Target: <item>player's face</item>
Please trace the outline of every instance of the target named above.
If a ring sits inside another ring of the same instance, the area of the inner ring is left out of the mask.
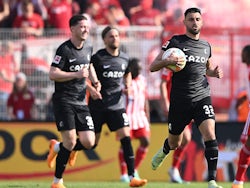
[[[193,35],[196,35],[200,33],[201,28],[203,24],[202,19],[200,13],[189,13],[184,20],[184,24],[186,27],[187,32]]]
[[[106,46],[107,47],[111,49],[115,49],[119,48],[120,43],[120,39],[119,32],[115,29],[111,29],[106,35],[104,39],[104,43]]]
[[[87,39],[89,32],[89,22],[86,20],[83,20],[79,21],[79,23],[71,28],[72,32],[72,36],[73,34],[77,39],[81,41],[85,41]]]

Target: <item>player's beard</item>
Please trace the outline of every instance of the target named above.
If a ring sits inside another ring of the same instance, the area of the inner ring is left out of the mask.
[[[200,29],[196,29],[188,28],[188,32],[194,35],[196,35],[200,33]]]
[[[110,49],[115,50],[119,48],[119,45],[114,44],[110,44],[109,47]]]

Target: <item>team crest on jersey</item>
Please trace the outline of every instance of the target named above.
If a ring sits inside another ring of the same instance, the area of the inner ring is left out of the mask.
[[[87,56],[87,60],[90,61],[91,57],[89,53]]]
[[[60,61],[62,57],[58,55],[57,54],[54,58],[53,63],[58,64],[59,64]]]
[[[122,70],[125,70],[125,64],[122,64],[121,66]]]
[[[162,46],[162,48],[167,48],[167,46],[168,46],[170,42],[168,41],[166,41]]]

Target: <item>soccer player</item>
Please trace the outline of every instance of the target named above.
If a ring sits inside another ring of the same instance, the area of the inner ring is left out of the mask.
[[[87,105],[85,100],[86,90],[86,79],[90,78],[91,82],[95,83],[96,90],[100,90],[101,86],[96,75],[92,64],[90,64],[90,59],[92,54],[93,48],[87,39],[89,32],[89,23],[86,17],[79,15],[75,15],[69,20],[69,24],[71,33],[71,38],[60,45],[57,50],[49,72],[49,78],[55,82],[55,90],[52,99],[57,129],[61,132],[62,142],[60,143],[53,139],[50,142],[50,147],[49,154],[47,158],[48,165],[50,168],[54,167],[56,162],[55,175],[51,188],[64,188],[63,181],[63,176],[68,160],[70,165],[74,164],[76,153],[71,151],[86,149],[92,149],[95,145],[95,138],[94,125]]]
[[[115,27],[107,26],[102,32],[102,38],[104,42],[105,48],[99,50],[92,56],[91,61],[96,71],[97,76],[101,83],[102,87],[100,93],[96,92],[96,94],[90,91],[91,97],[89,101],[89,105],[92,117],[95,125],[96,139],[96,144],[99,142],[102,125],[106,122],[111,132],[115,131],[121,144],[122,148],[124,152],[124,158],[126,162],[131,187],[139,187],[144,186],[148,181],[145,179],[136,178],[134,174],[134,157],[133,150],[130,137],[130,132],[129,121],[128,117],[126,113],[125,104],[123,93],[127,94],[130,92],[131,78],[131,73],[129,72],[128,65],[129,59],[128,55],[123,52],[119,49],[120,43],[119,31]]]
[[[139,178],[138,169],[142,162],[145,158],[148,151],[149,142],[150,134],[150,128],[149,117],[150,119],[149,104],[147,98],[147,84],[145,78],[141,73],[141,69],[140,60],[137,58],[133,58],[129,60],[129,69],[131,72],[132,77],[132,81],[130,91],[126,97],[126,111],[129,119],[131,131],[130,132],[131,139],[136,139],[139,141],[139,145],[136,150],[135,161],[135,176]],[[120,180],[123,182],[129,182],[129,178],[127,174],[127,166],[123,156],[124,154],[122,147],[121,147],[118,153],[119,158],[119,162],[121,174]]]
[[[170,177],[171,182],[176,183],[185,183],[185,182],[181,177],[179,170],[179,169],[185,153],[186,152],[188,143],[191,141],[191,126],[192,122],[184,129],[183,134],[183,136],[181,146],[179,147],[175,150],[174,151],[171,167],[168,171],[168,173]],[[161,98],[162,102],[161,102],[163,110],[164,111],[166,115],[168,115],[169,105],[170,94],[171,88],[171,79],[173,72],[167,69],[162,69],[161,78],[160,90],[161,92]]]
[[[162,46],[162,50],[149,67],[152,72],[157,71],[169,65],[176,65],[183,63],[184,59],[172,55],[162,61],[162,55],[168,48],[175,47],[182,49],[186,55],[186,65],[183,70],[173,73],[172,80],[172,86],[170,96],[170,103],[168,121],[169,136],[165,140],[163,146],[154,156],[152,160],[152,169],[156,170],[163,162],[170,150],[174,150],[180,146],[183,138],[183,131],[187,125],[193,120],[201,133],[205,147],[205,155],[208,166],[208,188],[222,188],[216,182],[217,165],[218,157],[218,145],[215,133],[215,116],[212,104],[211,103],[210,88],[206,76],[222,78],[223,74],[222,70],[217,66],[214,67],[211,62],[211,46],[207,41],[200,39],[200,33],[203,23],[200,9],[196,8],[188,8],[184,14],[184,20],[183,22],[186,28],[185,34],[174,36]]]
[[[242,133],[241,138],[242,144],[243,142],[243,147],[241,148],[238,163],[238,168],[237,170],[235,179],[233,183],[232,188],[243,188],[243,184],[245,180],[246,171],[250,164],[250,112],[248,112],[248,117],[246,121],[245,126]],[[247,67],[248,73],[248,83],[247,88],[248,86],[248,95],[249,95],[250,67],[250,45],[247,45],[243,48],[241,56],[242,58],[242,63],[245,63]]]

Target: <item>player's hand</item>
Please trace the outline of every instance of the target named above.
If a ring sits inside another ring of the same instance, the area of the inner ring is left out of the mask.
[[[220,66],[216,66],[214,70],[214,73],[215,77],[220,78],[224,77],[223,76],[223,72],[221,68],[218,67]]]
[[[185,58],[181,57],[178,57],[173,54],[175,53],[172,53],[166,60],[166,66],[171,65],[173,65],[181,67],[185,62]]]
[[[102,99],[102,97],[101,93],[96,90],[92,90],[91,89],[90,94],[92,98],[92,99],[97,100],[98,99]]]
[[[99,81],[95,83],[94,86],[99,93],[101,90],[101,85],[100,81]]]
[[[77,72],[76,73],[76,77],[80,79],[81,78],[85,78],[89,77],[89,72],[88,68],[84,68],[82,69]]]

